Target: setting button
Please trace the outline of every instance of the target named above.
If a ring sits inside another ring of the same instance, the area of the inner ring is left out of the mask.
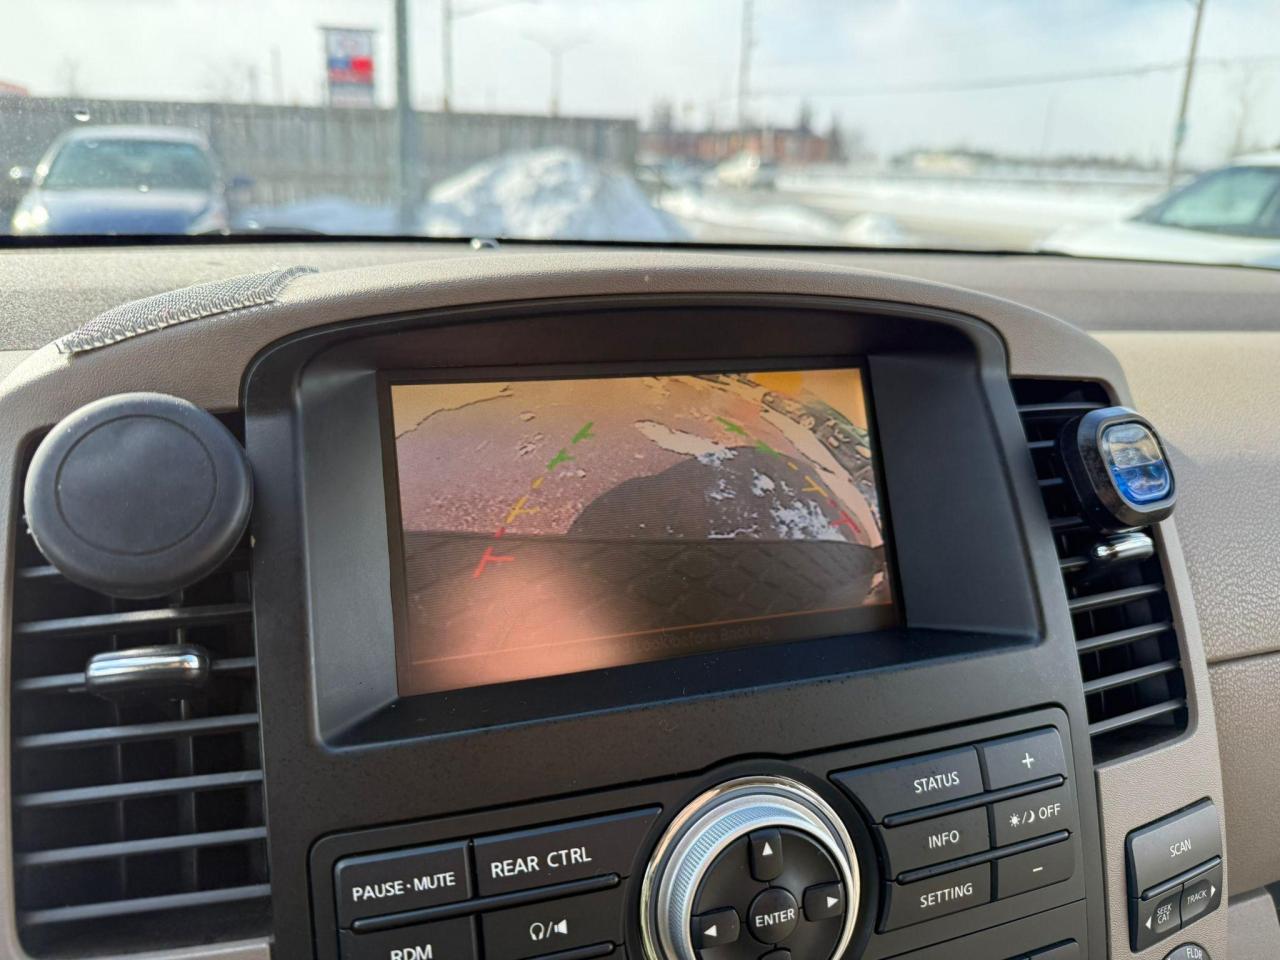
[[[779,943],[786,939],[795,929],[799,919],[799,910],[794,896],[785,889],[777,888],[770,888],[759,894],[750,905],[747,915],[747,922],[750,933],[762,943],[771,945]]]
[[[338,861],[334,869],[339,926],[345,927],[360,918],[456,902],[470,897],[471,890],[466,841],[455,843],[345,858]]]
[[[995,843],[997,847],[1004,846],[1063,830],[1074,829],[1075,819],[1072,791],[1067,783],[1052,789],[996,803],[992,807]]]
[[[731,907],[710,912],[694,918],[692,926],[692,938],[695,950],[702,950],[731,944],[737,941],[740,934],[740,922],[737,912]]]
[[[1055,728],[1048,728],[1030,733],[988,742],[979,746],[986,772],[988,789],[995,790],[1055,775],[1067,776],[1067,770],[1061,737]]]
[[[894,877],[905,872],[988,850],[990,846],[987,814],[984,808],[971,810],[893,828],[882,828],[881,834],[886,850],[890,875]]]
[[[620,886],[607,891],[548,901],[486,914],[481,919],[485,960],[517,960],[600,943],[619,943],[622,939],[622,909],[624,888]]]
[[[372,933],[357,934],[346,930],[341,933],[341,953],[343,960],[477,960],[478,955],[474,921],[470,916],[445,921],[422,924]]]
[[[656,807],[642,810],[478,839],[474,844],[479,894],[486,896],[609,874],[625,877],[631,873],[643,838],[658,814]]]
[[[979,794],[983,789],[977,754],[973,746],[834,774],[832,779],[864,805],[874,820],[878,822],[888,815]]]
[[[991,902],[991,869],[989,864],[983,864],[909,884],[886,884],[887,905],[883,930],[887,931],[926,921]]]

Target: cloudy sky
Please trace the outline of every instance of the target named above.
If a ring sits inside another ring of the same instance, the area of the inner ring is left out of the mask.
[[[1182,73],[1170,66],[1185,58],[1194,10],[1189,0],[757,0],[750,110],[775,124],[793,122],[802,99],[811,102],[821,127],[837,116],[842,126],[861,130],[871,148],[884,155],[911,147],[969,146],[1019,154],[1101,153],[1159,160],[1167,155]],[[377,29],[378,98],[392,100],[392,0],[4,0],[4,28],[0,33],[0,79],[39,94],[202,100],[225,98],[315,104],[323,99],[322,24]],[[545,112],[551,74],[544,43],[573,43],[564,58],[563,113],[648,118],[657,100],[672,100],[683,123],[732,122],[743,0],[456,0],[455,109]],[[1207,0],[1186,151],[1193,162],[1218,163],[1237,145],[1280,144],[1280,0]],[[441,96],[441,0],[410,0],[415,105],[434,108]]]

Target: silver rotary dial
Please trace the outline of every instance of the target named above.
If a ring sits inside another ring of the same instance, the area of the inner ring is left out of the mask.
[[[787,949],[795,960],[830,960],[843,952],[852,937],[860,896],[860,875],[852,841],[837,814],[820,796],[800,783],[780,777],[752,777],[727,782],[698,797],[673,821],[656,849],[643,882],[641,927],[648,960],[753,960],[771,949]]]

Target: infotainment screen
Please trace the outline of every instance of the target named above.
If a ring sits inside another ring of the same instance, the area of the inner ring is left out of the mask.
[[[398,600],[397,661],[401,694],[410,695],[565,674],[739,647],[873,630],[895,622],[873,436],[860,368],[743,373],[449,383],[391,382],[388,388],[403,567]]]

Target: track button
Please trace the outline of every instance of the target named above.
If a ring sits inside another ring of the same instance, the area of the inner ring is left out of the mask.
[[[810,921],[819,921],[842,915],[845,909],[845,901],[843,885],[838,882],[813,886],[804,891],[802,901],[805,918]]]
[[[737,912],[731,907],[705,913],[694,918],[691,932],[694,948],[700,950],[722,946],[736,942],[740,934],[740,922]]]

